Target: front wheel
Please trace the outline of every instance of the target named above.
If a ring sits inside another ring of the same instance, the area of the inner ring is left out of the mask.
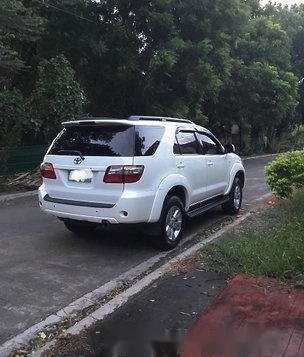
[[[228,214],[233,215],[237,214],[240,210],[242,205],[243,191],[243,185],[241,181],[237,176],[234,180],[231,190],[229,194],[229,200],[222,205],[224,212]]]
[[[169,250],[175,248],[181,240],[185,223],[185,218],[184,207],[183,203],[179,197],[175,196],[171,196],[166,199],[164,203],[160,219],[158,223],[157,222],[158,233],[156,238],[158,247],[165,250]]]
[[[97,224],[89,222],[85,222],[69,219],[67,219],[63,221],[66,228],[70,231],[76,234],[80,235],[92,232],[96,229],[97,225]]]

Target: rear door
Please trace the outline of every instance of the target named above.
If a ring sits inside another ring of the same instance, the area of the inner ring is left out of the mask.
[[[194,132],[186,130],[179,130],[176,135],[176,139],[177,141],[174,148],[174,152],[176,156],[176,166],[179,174],[185,176],[191,188],[190,193],[190,205],[203,201],[206,197],[207,176],[206,169],[206,162],[205,158],[201,153],[201,149]]]
[[[228,178],[227,157],[222,146],[220,144],[213,136],[207,133],[199,133],[198,138],[201,144],[203,149],[203,153],[206,160],[207,180],[207,194],[208,198],[224,194],[228,183]]]
[[[106,169],[112,165],[132,165],[134,152],[134,126],[111,123],[104,123],[93,125],[77,125],[67,126],[55,140],[49,150],[44,160],[53,164],[57,176],[56,180],[44,179],[47,192],[51,198],[59,198],[87,202],[94,202],[110,204],[115,204],[122,195],[124,187],[124,183],[104,183],[103,180]]]

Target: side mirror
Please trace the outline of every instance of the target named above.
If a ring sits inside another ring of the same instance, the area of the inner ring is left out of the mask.
[[[223,147],[225,148],[225,152],[228,153],[235,153],[236,149],[235,151],[235,146],[232,144],[227,144]]]

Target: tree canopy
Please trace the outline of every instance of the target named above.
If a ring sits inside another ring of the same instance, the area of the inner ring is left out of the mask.
[[[6,121],[5,127],[18,127],[18,144],[35,143],[41,136],[46,142],[59,130],[61,121],[71,119],[85,113],[97,116],[125,117],[131,114],[168,115],[187,118],[206,125],[220,134],[230,135],[232,125],[239,125],[240,135],[236,142],[242,150],[253,149],[263,134],[274,140],[285,130],[303,121],[304,105],[304,89],[298,82],[304,75],[304,6],[285,7],[271,4],[261,7],[258,0],[101,0],[2,0],[0,6],[0,105],[10,112],[0,120]],[[7,145],[0,135],[0,146]]]

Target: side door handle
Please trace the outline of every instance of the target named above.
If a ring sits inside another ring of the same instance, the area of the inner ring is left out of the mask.
[[[180,164],[177,164],[177,168],[180,169],[186,168],[184,167],[186,166],[182,163],[178,163]]]
[[[210,168],[211,167],[215,165],[214,164],[212,161],[208,161],[207,164]]]

